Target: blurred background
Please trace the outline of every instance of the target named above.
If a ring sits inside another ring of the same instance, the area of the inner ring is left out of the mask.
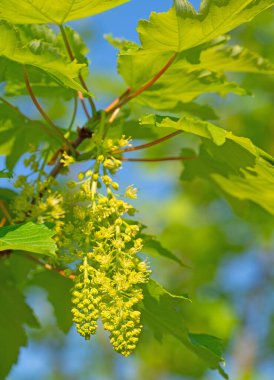
[[[183,167],[180,162],[144,163],[125,163],[117,179],[124,185],[133,184],[139,188],[139,197],[136,206],[139,211],[138,219],[148,227],[148,233],[158,236],[162,244],[174,252],[188,267],[183,268],[172,262],[159,258],[150,259],[154,277],[173,293],[188,293],[193,302],[185,307],[185,318],[187,326],[194,332],[205,332],[222,338],[225,343],[226,370],[232,380],[272,380],[274,371],[274,291],[273,220],[261,209],[254,209],[252,215],[240,205],[227,203],[209,184],[196,181],[183,184],[179,179]],[[145,328],[137,352],[129,358],[122,358],[112,350],[103,329],[90,341],[84,341],[72,327],[66,336],[58,329],[52,307],[47,298],[47,293],[40,288],[29,287],[26,291],[28,302],[34,309],[42,326],[42,330],[28,329],[30,339],[28,347],[21,349],[19,360],[10,373],[7,380],[188,380],[193,379],[216,380],[221,378],[219,374],[206,369],[202,361],[185,349],[182,344],[170,337],[159,342]],[[116,37],[121,37],[138,42],[136,28],[139,18],[148,18],[151,11],[165,11],[171,6],[171,0],[132,0],[132,2],[92,18],[68,23],[82,35],[89,49],[90,70],[89,87],[97,96],[98,108],[104,106],[125,89],[125,85],[116,73],[116,50],[103,38],[104,34],[112,33]],[[253,95],[240,98],[233,94],[221,99],[213,94],[200,97],[199,103],[214,106],[218,118],[215,122],[239,135],[251,138],[255,144],[270,153],[274,154],[273,78],[255,75],[233,75],[229,79],[237,80],[248,88]],[[274,32],[273,13],[271,10],[256,18],[252,23],[242,26],[232,33],[232,41],[243,45],[263,55],[273,61],[274,55],[273,42]],[[177,138],[141,153],[149,157],[164,156],[174,152],[180,152],[182,141]],[[52,117],[60,123],[67,121],[66,108],[60,98],[45,104]],[[26,96],[18,102],[28,105],[27,111],[31,117],[38,117]],[[19,163],[15,171],[22,174],[23,166]],[[79,126],[84,120],[84,115],[79,112]],[[11,187],[13,180],[6,180],[6,187]],[[198,9],[199,1],[193,1],[193,5]]]

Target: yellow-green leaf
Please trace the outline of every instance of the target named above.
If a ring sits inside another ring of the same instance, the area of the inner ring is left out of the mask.
[[[152,13],[149,21],[142,20],[139,24],[138,29],[143,48],[156,51],[169,51],[180,52],[205,43],[221,35],[230,31],[240,25],[253,19],[256,15],[274,5],[274,0],[261,0],[257,1],[251,0],[213,0],[203,1],[199,13],[190,11],[189,3],[185,0],[175,0],[175,6],[165,13]]]
[[[41,224],[40,225],[29,222],[24,224],[20,224],[3,227],[0,228],[0,251],[7,250],[17,250],[26,251],[49,256],[54,256],[57,249],[57,247],[52,237],[56,233],[45,226]]]
[[[129,1],[130,0],[51,0],[1,0],[0,7],[0,18],[11,22],[15,24],[21,24],[48,23],[61,24],[69,21],[94,15],[105,11]]]

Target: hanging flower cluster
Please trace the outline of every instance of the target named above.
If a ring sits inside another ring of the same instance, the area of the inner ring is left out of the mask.
[[[121,162],[113,157],[106,157],[99,155],[93,171],[89,170],[85,175],[80,174],[79,179],[81,183],[80,188],[73,196],[72,204],[78,203],[73,209],[73,220],[65,224],[65,239],[74,241],[75,252],[82,261],[78,268],[79,272],[72,293],[72,301],[74,306],[72,310],[74,322],[79,333],[87,339],[95,333],[99,316],[102,320],[104,328],[110,332],[110,341],[116,351],[125,356],[129,355],[135,348],[141,331],[140,312],[134,308],[143,298],[142,291],[140,286],[148,281],[149,271],[145,262],[140,261],[136,254],[142,250],[142,240],[138,238],[139,226],[123,218],[124,214],[133,215],[135,210],[129,203],[121,199],[113,192],[120,187],[108,174],[116,172]],[[136,198],[136,190],[131,185],[125,192],[124,197]],[[97,188],[105,185],[106,195],[97,192]]]

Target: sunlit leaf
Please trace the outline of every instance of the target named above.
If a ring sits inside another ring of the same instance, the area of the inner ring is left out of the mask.
[[[29,222],[28,223],[22,224],[12,225],[0,228],[0,251],[7,250],[20,250],[34,253],[49,256],[54,256],[57,248],[52,236],[56,233],[44,225],[40,224],[40,225]]]
[[[225,1],[213,0],[203,1],[199,13],[194,12],[187,0],[175,0],[175,6],[165,13],[152,13],[149,21],[143,20],[139,22],[138,31],[143,47],[146,49],[157,51],[171,51],[178,52],[189,49],[207,42],[233,29],[242,24],[251,20],[258,14],[274,4],[273,0],[262,0],[258,1],[250,0],[242,0],[244,1],[234,0]]]
[[[158,127],[168,127],[181,130],[185,132],[193,134],[202,138],[203,142],[200,149],[200,153],[196,160],[189,161],[183,174],[182,179],[191,179],[198,177],[211,181],[223,191],[231,196],[241,200],[249,200],[256,203],[270,213],[274,215],[274,195],[273,191],[274,181],[274,161],[272,157],[258,148],[247,138],[235,136],[230,132],[206,122],[203,122],[196,119],[184,117],[179,120],[175,121],[168,118],[158,118],[153,115],[148,115],[141,120],[141,124],[153,124]]]
[[[69,21],[94,15],[102,12],[127,2],[128,0],[57,0],[59,1],[51,0],[37,0],[33,1],[29,0],[20,0],[20,3],[16,0],[1,0],[0,7],[0,17],[15,24],[21,24],[46,23],[61,24]]]
[[[54,42],[54,36],[50,29],[39,28],[38,26],[31,26],[27,27],[23,26],[14,26],[4,21],[0,21],[0,33],[2,37],[0,43],[0,55],[5,57],[20,64],[29,65],[34,66],[43,70],[64,86],[85,92],[81,85],[77,81],[80,70],[86,66],[85,64],[80,64],[75,61],[71,62],[67,56],[61,50],[57,48]]]

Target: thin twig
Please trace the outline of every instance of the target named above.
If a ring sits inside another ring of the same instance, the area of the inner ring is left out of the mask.
[[[75,59],[75,57],[71,47],[65,30],[63,26],[64,25],[59,25],[59,30],[60,28],[61,33],[66,49],[71,60],[72,61],[76,60]],[[92,110],[92,114],[93,116],[96,115],[97,111],[96,112],[96,107],[92,98],[89,94],[87,97]],[[83,77],[81,73],[79,73],[79,79],[81,83],[83,88],[88,92],[89,92],[88,88]],[[83,102],[80,98],[85,111],[86,106],[84,104],[84,100]],[[78,94],[79,96],[79,91]]]
[[[176,131],[172,133],[163,137],[148,143],[140,145],[135,147],[131,147],[123,149],[113,151],[112,153],[115,154],[120,154],[132,151],[140,150],[141,149],[148,148],[155,145],[159,144],[183,132],[181,131]]]
[[[115,105],[111,105],[107,107],[106,112],[108,113],[116,109],[117,108],[119,108],[148,89],[149,88],[162,76],[171,65],[175,59],[178,53],[174,53],[167,63],[163,66],[161,70],[150,80],[138,89],[132,93],[130,94],[124,99],[118,102],[116,100],[112,103]]]
[[[88,129],[84,127],[83,128],[79,128],[77,132],[78,132],[78,136],[71,144],[75,150],[85,139],[93,137],[92,136],[92,132]],[[63,165],[60,160],[59,161],[55,166],[50,173],[50,176],[55,178],[63,167]]]
[[[122,161],[133,162],[152,162],[171,161],[177,161],[192,160],[197,158],[195,157],[169,157],[151,158],[127,158],[123,157],[119,159]]]
[[[4,215],[11,225],[13,223],[12,218],[7,209],[4,202],[1,199],[0,202],[0,208],[2,211]]]
[[[87,118],[89,120],[91,119],[91,115],[90,115],[85,103],[85,101],[83,95],[81,91],[77,91],[77,93],[82,105],[82,107]]]
[[[121,100],[128,96],[131,90],[131,89],[129,86],[123,94],[122,94],[117,98],[108,106],[105,108],[105,112],[108,113],[112,110],[119,104]]]
[[[24,65],[24,78],[26,86],[33,103],[41,115],[44,119],[52,128],[55,132],[64,142],[66,144],[69,146],[70,146],[70,142],[66,139],[58,128],[52,121],[45,111],[43,109],[36,98],[29,81],[29,79],[26,67]]]
[[[44,262],[38,259],[32,255],[27,253],[23,256],[25,257],[32,261],[33,261],[38,264],[44,267],[45,269],[56,272],[63,277],[71,279],[74,279],[76,276],[72,274],[68,275],[66,274],[64,269],[55,267],[50,264]]]

